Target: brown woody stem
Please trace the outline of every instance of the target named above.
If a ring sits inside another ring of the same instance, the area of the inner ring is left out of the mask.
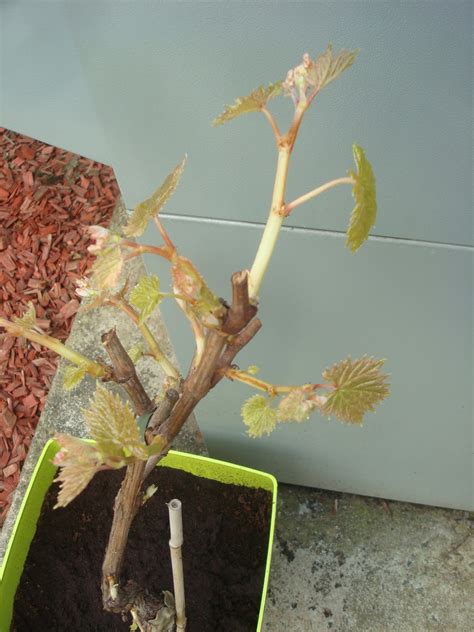
[[[232,303],[221,331],[212,330],[208,332],[201,361],[193,371],[189,374],[184,382],[182,395],[174,407],[168,420],[159,427],[156,437],[160,437],[164,446],[169,446],[176,436],[197,404],[217,382],[214,378],[217,369],[220,365],[223,353],[229,341],[226,335],[233,331],[236,335],[233,345],[237,344],[238,348],[232,350],[233,356],[252,338],[261,326],[260,321],[243,334],[257,310],[256,306],[250,305],[248,287],[248,271],[242,271],[234,274],[231,279],[233,296]],[[235,342],[241,335],[239,344]]]
[[[133,599],[129,591],[124,593],[120,581],[120,576],[126,546],[131,525],[140,505],[140,491],[146,462],[138,461],[127,466],[124,479],[115,500],[113,520],[102,568],[102,592],[104,609],[118,613],[133,606]],[[137,415],[142,415],[153,410],[153,404],[138,378],[133,364],[113,329],[102,336],[103,344],[109,355],[113,365],[116,380],[124,386],[132,401]]]
[[[114,375],[115,381],[123,386],[133,403],[136,414],[140,416],[153,409],[153,404],[151,400],[148,396],[136,373],[135,366],[123,347],[118,337],[115,328],[102,335],[102,341],[103,345],[110,357],[114,370]]]
[[[122,601],[120,577],[126,546],[131,525],[140,505],[140,492],[145,466],[145,461],[137,461],[127,467],[125,476],[120,489],[115,499],[113,520],[102,568],[102,593],[104,609],[115,612],[125,610],[125,605]]]
[[[210,330],[206,336],[203,354],[198,365],[191,371],[183,382],[181,395],[172,389],[167,392],[164,400],[150,420],[150,429],[147,435],[148,442],[156,437],[163,448],[161,454],[153,458],[153,463],[137,462],[127,467],[125,477],[115,502],[113,521],[106,553],[102,569],[102,584],[103,604],[105,609],[113,612],[136,610],[136,595],[143,594],[136,585],[130,583],[123,585],[120,580],[120,574],[130,527],[140,504],[140,488],[145,475],[165,453],[198,403],[209,391],[213,385],[213,379],[227,345],[231,349],[226,357],[233,357],[255,334],[261,326],[260,320],[250,327],[249,322],[257,311],[249,302],[248,295],[247,272],[233,274],[232,280],[233,292],[232,305],[225,320],[225,331]],[[126,357],[126,353],[115,334],[110,332],[105,336],[109,351],[113,345],[114,353],[109,353],[117,376],[122,375],[128,376],[124,384],[137,386],[138,378],[132,376]],[[132,401],[142,404],[142,398],[134,391]],[[229,329],[237,335],[229,344]]]
[[[235,334],[241,331],[244,326],[250,321],[257,312],[257,307],[249,303],[248,274],[248,270],[233,273],[231,281],[232,283],[232,305],[228,312],[227,317],[222,327],[222,331],[229,334]]]
[[[158,429],[169,417],[174,406],[179,399],[180,393],[175,389],[168,389],[165,394],[164,398],[159,403],[148,423],[145,434],[146,442],[150,444]]]
[[[226,371],[230,366],[237,355],[253,338],[258,332],[262,326],[260,319],[254,318],[240,333],[239,335],[234,337],[232,341],[228,343],[226,348],[219,361],[211,381],[211,389],[224,377]]]
[[[159,403],[155,411],[149,421],[145,434],[145,439],[148,445],[151,443],[157,434],[160,427],[169,417],[174,406],[179,399],[179,392],[175,389],[168,389],[165,393],[164,397]],[[164,452],[150,457],[146,463],[146,466],[143,475],[143,480],[145,480],[162,457],[166,454],[167,450],[164,450]]]

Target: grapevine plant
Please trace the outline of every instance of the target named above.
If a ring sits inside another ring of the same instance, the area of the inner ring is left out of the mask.
[[[194,263],[180,253],[162,223],[159,213],[175,191],[184,169],[186,159],[180,162],[151,196],[134,209],[120,234],[98,226],[89,228],[95,243],[89,248],[97,256],[89,276],[80,281],[76,292],[85,299],[85,309],[112,306],[126,313],[141,333],[143,343],[125,351],[114,329],[103,334],[101,340],[110,360],[88,358],[44,333],[37,323],[32,303],[23,317],[12,320],[0,319],[0,324],[10,335],[21,336],[55,351],[69,361],[63,385],[72,390],[88,373],[99,382],[89,408],[83,412],[93,444],[65,434],[56,437],[61,448],[53,461],[59,468],[60,489],[56,507],[66,506],[84,489],[98,470],[127,468],[115,502],[113,521],[103,563],[101,583],[104,609],[132,616],[132,628],[149,631],[172,631],[176,623],[171,594],[153,595],[122,576],[122,566],[129,530],[138,509],[154,490],[144,486],[146,477],[168,450],[196,405],[224,378],[244,383],[258,391],[242,405],[242,417],[251,438],[270,434],[279,423],[303,422],[315,411],[345,422],[360,425],[366,412],[371,411],[388,395],[387,376],[380,372],[384,361],[367,356],[356,359],[347,358],[324,371],[322,382],[297,385],[274,385],[256,376],[256,366],[242,371],[234,362],[238,352],[252,340],[262,326],[257,314],[260,289],[284,221],[300,205],[339,185],[350,185],[355,202],[348,225],[346,245],[354,253],[367,238],[375,222],[377,209],[375,181],[372,168],[361,146],[353,145],[355,169],[289,202],[285,200],[288,167],[303,118],[318,93],[354,63],[358,51],[342,50],[334,55],[331,45],[314,60],[306,53],[301,63],[289,71],[284,81],[260,87],[226,107],[213,125],[220,125],[249,112],[261,112],[272,127],[278,156],[269,216],[252,266],[232,274],[230,302],[218,297],[207,284]],[[147,324],[156,306],[165,298],[173,299],[189,321],[195,340],[195,353],[186,376],[166,356]],[[165,259],[170,265],[172,291],[163,292],[157,275],[144,276],[133,288],[122,272],[126,261],[148,252]],[[160,392],[148,396],[134,368],[144,354],[154,358],[166,375]],[[295,114],[287,131],[282,133],[267,104],[281,94],[292,99]],[[143,245],[135,240],[142,236],[150,220],[155,223],[162,238],[161,245]],[[111,381],[123,385],[131,405],[102,385]]]

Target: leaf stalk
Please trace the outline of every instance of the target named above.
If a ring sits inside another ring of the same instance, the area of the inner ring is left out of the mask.
[[[277,147],[279,147],[282,141],[282,135],[279,128],[277,123],[271,112],[264,106],[260,109],[269,122],[274,134]]]
[[[177,370],[167,358],[145,322],[141,321],[138,313],[122,298],[114,297],[106,299],[105,303],[115,307],[127,314],[134,323],[135,323],[149,347],[154,358],[161,366],[166,374],[167,375],[175,379],[179,379],[180,375]]]
[[[353,178],[349,176],[336,179],[326,183],[301,196],[284,206],[284,217],[288,217],[295,208],[329,190],[341,184],[354,184]]]
[[[109,373],[108,368],[97,362],[96,362],[65,345],[55,338],[46,334],[41,333],[22,327],[3,318],[0,318],[0,326],[4,327],[10,334],[19,337],[23,337],[33,342],[41,345],[53,351],[62,357],[68,360],[75,365],[84,367],[87,373],[96,378],[108,377]]]
[[[275,385],[255,377],[245,372],[232,368],[226,370],[225,375],[228,379],[239,381],[253,387],[266,392],[272,397],[284,393],[288,393],[295,390],[304,390],[310,392],[312,392],[320,388],[328,389],[332,389],[335,387],[331,384],[326,384],[310,383],[302,385]]]

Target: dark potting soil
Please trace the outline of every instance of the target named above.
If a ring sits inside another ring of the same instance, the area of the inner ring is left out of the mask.
[[[173,592],[169,547],[168,510],[165,503],[176,497],[182,501],[184,538],[183,557],[186,596],[187,632],[252,632],[256,630],[264,577],[271,510],[271,494],[263,490],[225,484],[197,477],[181,471],[160,466],[149,478],[149,484],[155,483],[159,490],[138,512],[131,529],[123,575],[156,593],[166,590]],[[67,507],[53,511],[58,488],[54,483],[46,497],[15,600],[12,632],[128,632],[131,621],[123,622],[119,616],[102,611],[100,586],[101,566],[112,519],[113,501],[123,476],[123,471],[108,471],[97,474],[84,492]]]

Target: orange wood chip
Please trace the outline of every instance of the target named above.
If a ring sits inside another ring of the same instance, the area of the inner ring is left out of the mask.
[[[11,437],[17,419],[15,414],[7,408],[4,408],[0,413],[0,427],[3,431],[4,435],[7,437]]]
[[[15,464],[11,464],[4,468],[3,469],[3,477],[8,478],[16,473],[18,466]]]

